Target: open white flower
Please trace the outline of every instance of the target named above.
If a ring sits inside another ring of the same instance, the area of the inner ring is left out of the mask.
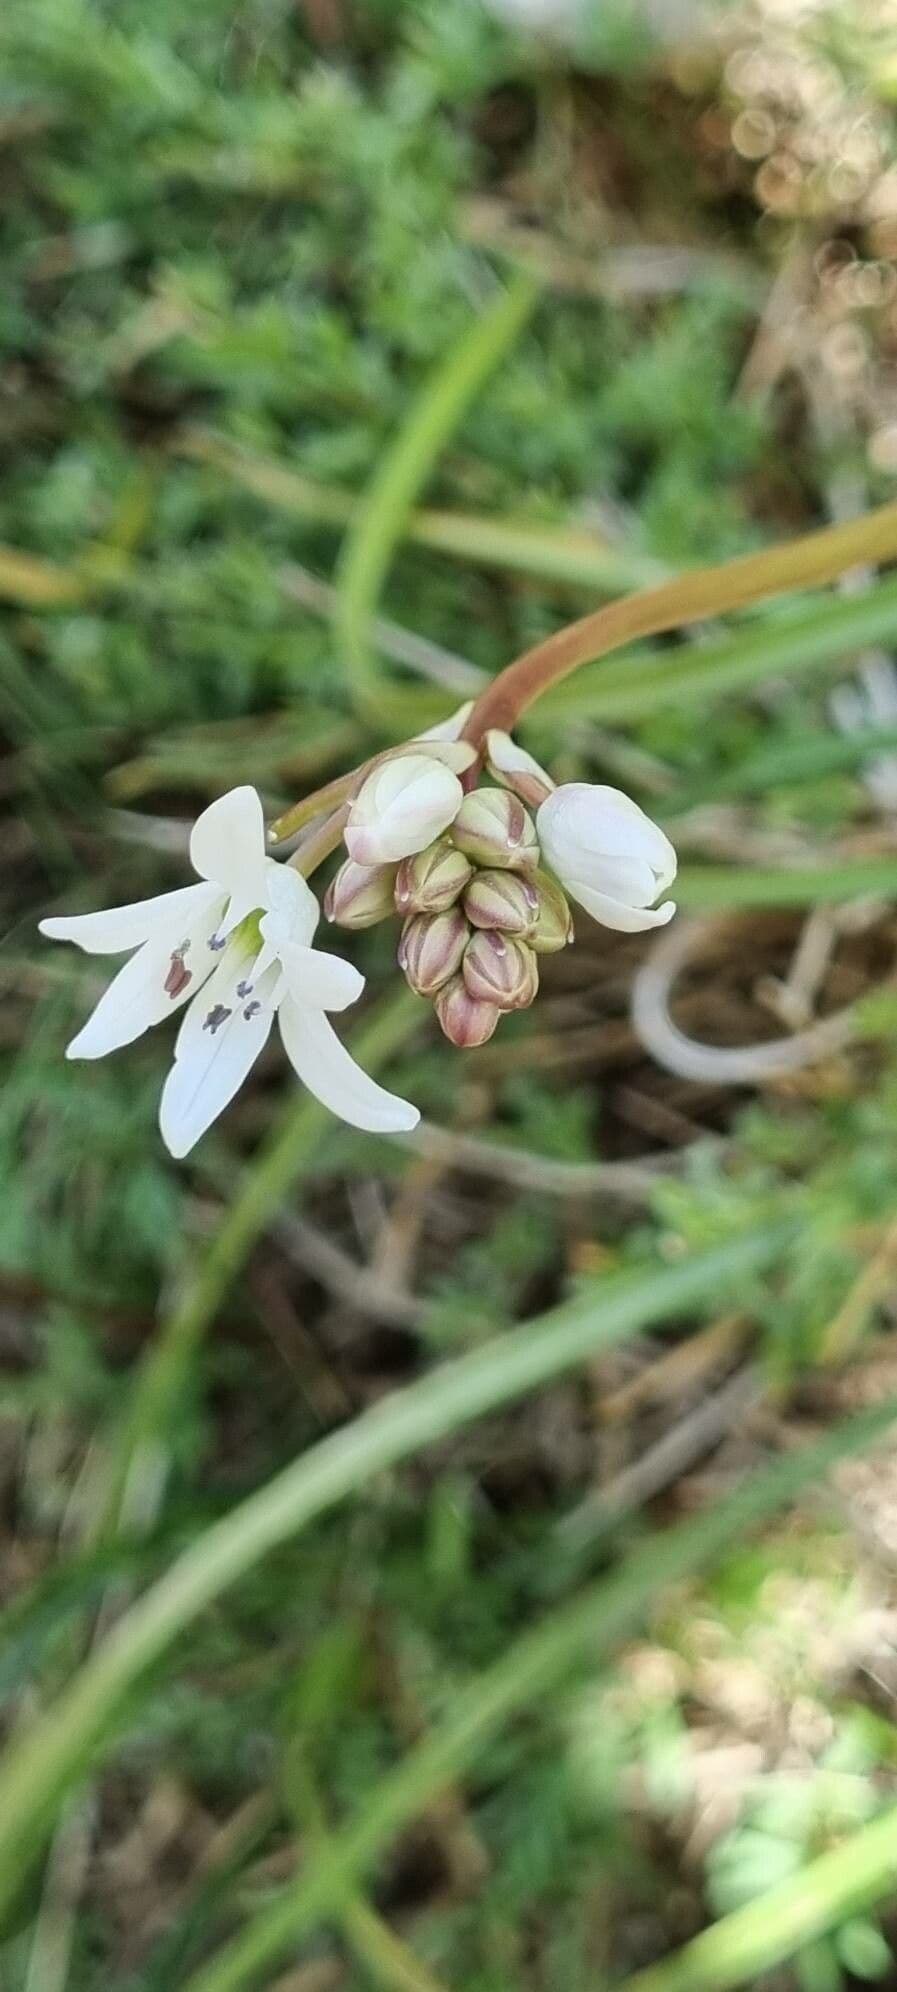
[[[317,901],[306,881],[293,869],[266,856],[263,811],[256,790],[245,785],[229,792],[200,814],[190,837],[190,857],[200,883],[137,903],[87,915],[44,919],[39,926],[48,938],[74,942],[91,954],[134,951],[67,1049],[68,1058],[96,1059],[135,1040],[148,1028],[188,1002],[161,1102],[160,1127],[171,1154],[184,1156],[234,1096],[266,1042],[276,1013],[286,1052],[299,1078],[324,1105],[353,1126],[380,1132],[408,1130],[418,1123],[417,1109],[378,1086],[352,1059],[329,1024],[326,1012],[342,1010],[359,997],[365,980],[351,964],[310,946],[320,917]]]
[[[674,848],[659,827],[623,792],[601,785],[573,783],[558,786],[539,807],[536,820],[543,857],[569,894],[599,922],[620,932],[635,932],[666,924],[676,910],[672,900],[655,907],[654,901],[670,886],[678,868]]]

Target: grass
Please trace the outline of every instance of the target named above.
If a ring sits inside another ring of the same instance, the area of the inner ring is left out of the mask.
[[[849,236],[863,270],[889,255],[871,207],[830,204],[811,223],[780,221],[732,134],[740,72],[711,47],[690,59],[610,8],[575,48],[521,36],[472,0],[161,3],[37,0],[0,22],[3,299],[0,305],[0,719],[6,739],[0,1245],[1,1682],[8,1733],[0,1775],[3,1992],[217,1992],[246,1984],[341,1992],[593,1992],[612,1983],[693,1992],[762,1976],[814,1992],[892,1967],[893,1698],[878,1641],[896,1609],[888,1560],[891,1258],[897,1193],[893,844],[885,782],[896,733],[879,662],[897,627],[894,579],[800,595],[585,666],[530,715],[525,735],[562,778],[621,782],[670,828],[682,851],[682,906],[720,915],[684,985],[680,1024],[700,1043],[753,1043],[840,1008],[856,1015],[847,1050],[754,1090],[682,1081],[652,1065],[628,1021],[641,944],[592,932],[547,967],[542,1000],[473,1060],[450,1053],[397,983],[389,933],[342,937],[372,985],[357,1031],[363,1060],[421,1105],[440,1138],[387,1143],[340,1128],[296,1092],[274,1053],[186,1166],[166,1159],[154,1121],[168,1049],[159,1033],[96,1068],[65,1064],[60,1052],[99,985],[96,963],[36,942],[41,913],[134,898],[180,882],[185,823],[235,780],[257,782],[271,818],[378,747],[444,714],[473,685],[606,599],[788,540],[886,502],[888,311],[825,288],[818,242]],[[837,422],[823,420],[812,367],[776,372],[770,288],[810,267],[803,322],[815,357],[864,341],[863,393],[838,373]],[[889,152],[893,112],[879,48],[845,17],[825,58]],[[780,1740],[795,1681],[769,1631],[797,1612],[803,1730]],[[760,1705],[760,1767],[722,1776],[731,1818],[704,1832],[720,1792],[708,1732],[730,1768],[759,1742],[743,1710]],[[832,723],[831,686],[863,669],[878,691],[843,732]],[[694,1438],[739,1369],[761,1407]],[[794,1767],[817,1807],[799,1818],[786,1778]],[[734,10],[733,45],[749,50],[753,17]]]

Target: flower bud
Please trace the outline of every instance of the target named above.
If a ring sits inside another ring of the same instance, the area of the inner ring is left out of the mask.
[[[462,852],[456,849],[448,838],[441,838],[413,857],[406,858],[399,867],[395,880],[395,905],[400,913],[436,913],[445,911],[456,902],[472,874],[472,866]]]
[[[493,930],[479,930],[471,938],[463,956],[462,971],[468,993],[478,1000],[494,1004],[501,1010],[514,1010],[529,1007],[538,991],[538,970],[535,957],[529,947],[516,939]]]
[[[512,872],[483,870],[474,874],[464,896],[464,909],[470,923],[477,928],[490,928],[528,938],[539,916],[540,905],[538,893],[529,878]]]
[[[507,790],[487,787],[472,792],[465,797],[453,822],[451,839],[476,864],[491,868],[518,870],[532,869],[539,862],[539,850],[533,821],[519,798]]]
[[[458,970],[469,936],[469,928],[460,907],[455,907],[436,915],[419,914],[406,921],[399,944],[398,961],[411,988],[424,997],[433,996]]]
[[[528,944],[537,954],[558,952],[573,939],[573,922],[569,906],[561,887],[545,871],[537,871],[532,882],[537,895],[539,909],[537,920],[527,936]]]
[[[555,785],[548,774],[528,751],[520,747],[507,732],[493,729],[486,734],[486,752],[488,769],[500,784],[514,791],[529,808],[536,809],[553,790]]]
[[[469,992],[462,975],[456,975],[439,993],[435,1002],[435,1012],[443,1032],[452,1044],[459,1048],[473,1048],[486,1042],[493,1034],[501,1016],[499,1008],[492,1003],[475,999]]]
[[[671,900],[656,908],[653,903],[671,884],[677,869],[676,853],[664,834],[629,797],[614,788],[580,783],[560,785],[538,810],[538,831],[546,862],[557,875],[566,891],[602,924],[620,932],[636,932],[667,923],[676,909]]]
[[[327,920],[351,929],[367,928],[386,917],[394,910],[394,868],[387,866],[362,866],[350,858],[343,863],[327,890],[323,904]]]
[[[423,850],[453,822],[464,796],[457,774],[426,753],[403,752],[385,759],[372,769],[352,802],[344,837],[350,857],[362,865],[396,862]]]

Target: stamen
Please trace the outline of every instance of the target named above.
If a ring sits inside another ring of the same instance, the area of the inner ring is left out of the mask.
[[[204,1020],[202,1028],[209,1031],[214,1036],[217,1031],[232,1014],[232,1010],[220,1004],[215,1004]]]
[[[262,1005],[257,999],[250,1002],[243,1012],[244,1019],[249,1022],[262,1011]]]
[[[236,994],[238,998],[244,999],[250,996],[252,992],[253,984],[248,981],[243,980],[236,985]]]
[[[222,937],[216,933],[209,939],[208,944],[209,949],[214,952],[220,952],[226,946],[226,937]]]
[[[191,946],[188,938],[172,951],[169,969],[163,984],[164,991],[172,1000],[180,995],[192,979],[192,972],[184,968],[184,957]]]

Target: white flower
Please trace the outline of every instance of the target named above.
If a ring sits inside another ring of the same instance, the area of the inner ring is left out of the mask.
[[[464,792],[457,774],[438,757],[423,752],[403,751],[382,760],[367,777],[353,801],[345,831],[345,840],[351,859],[366,866],[399,861],[423,850],[451,824],[461,805]]]
[[[599,922],[621,932],[635,932],[667,923],[676,909],[672,900],[655,907],[653,903],[670,885],[678,869],[675,851],[665,835],[628,796],[614,788],[583,783],[562,784],[543,802],[537,813],[537,832],[545,860],[569,894]]]
[[[160,1127],[171,1154],[184,1156],[234,1096],[266,1042],[276,1013],[287,1054],[299,1077],[323,1104],[353,1126],[383,1132],[411,1129],[419,1118],[416,1108],[383,1090],[356,1064],[334,1033],[325,1012],[343,1009],[360,996],[364,978],[343,959],[311,949],[320,909],[309,885],[295,870],[266,856],[263,811],[256,790],[245,785],[229,792],[200,814],[190,838],[190,859],[202,882],[134,904],[87,915],[44,919],[40,931],[50,938],[74,942],[91,954],[135,951],[107,989],[86,1023],[67,1048],[67,1057],[95,1059],[136,1039],[149,1027],[189,1002],[160,1104]]]

